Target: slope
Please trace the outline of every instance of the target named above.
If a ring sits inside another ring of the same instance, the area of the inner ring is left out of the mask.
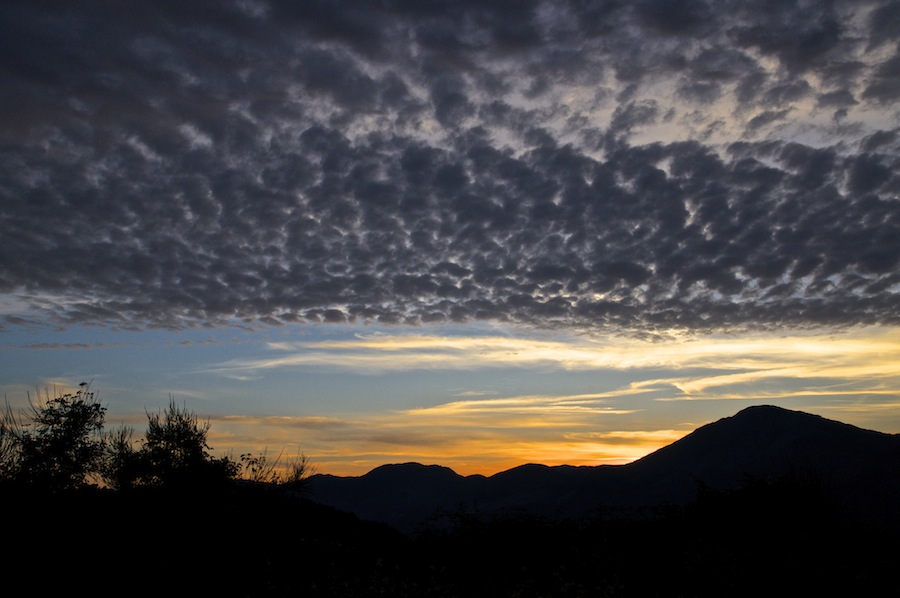
[[[405,464],[381,466],[361,477],[312,476],[309,495],[312,499],[409,532],[436,513],[462,510],[486,516],[516,512],[564,518],[581,517],[600,507],[633,510],[665,504],[684,504],[694,499],[700,486],[718,490],[735,489],[750,479],[773,479],[793,475],[830,493],[855,515],[893,525],[900,521],[900,436],[863,429],[803,412],[771,406],[756,406],[703,426],[674,443],[627,465],[586,467],[525,465],[490,476],[461,476],[446,467]]]

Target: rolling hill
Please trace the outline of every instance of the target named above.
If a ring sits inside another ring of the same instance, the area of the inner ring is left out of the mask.
[[[833,498],[851,515],[883,525],[900,525],[900,435],[867,430],[812,414],[771,406],[755,406],[699,428],[683,438],[627,465],[591,467],[524,465],[490,476],[462,476],[447,467],[414,463],[384,465],[356,478],[317,474],[309,480],[310,499],[354,514],[363,519],[385,523],[404,531],[411,531],[439,514],[463,511],[484,516],[519,513],[562,518],[579,518],[602,508],[632,513],[662,505],[683,505],[697,499],[698,488],[726,491],[736,489],[753,479],[772,480],[788,477],[813,485]]]

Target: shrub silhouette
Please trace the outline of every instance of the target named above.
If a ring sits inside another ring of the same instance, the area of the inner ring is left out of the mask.
[[[213,489],[241,479],[290,490],[302,489],[313,470],[306,456],[301,454],[288,460],[286,467],[281,465],[281,455],[273,461],[265,455],[242,454],[239,461],[212,455],[208,440],[210,425],[171,397],[167,408],[157,413],[147,413],[148,423],[145,437],[135,442],[133,428],[121,427],[110,432],[104,431],[105,407],[101,405],[87,383],[81,383],[77,391],[56,396],[37,404],[32,403],[28,411],[17,415],[8,405],[0,414],[0,481],[8,487],[55,493],[102,486],[119,492],[140,488],[173,489]]]
[[[28,488],[51,492],[58,492],[76,490],[98,483],[105,450],[103,435],[105,409],[90,390],[89,384],[82,382],[77,391],[49,398],[42,405],[31,403],[28,422],[23,422],[7,407],[3,418],[1,446],[4,478]]]
[[[265,451],[260,456],[249,453],[241,454],[240,461],[243,478],[254,483],[272,485],[291,490],[301,490],[305,487],[309,476],[315,471],[306,455],[300,454],[289,459],[285,470],[278,468],[283,453],[273,460],[269,460]]]
[[[123,426],[106,435],[105,443],[105,456],[102,466],[102,477],[107,486],[114,490],[128,490],[137,485],[141,469],[139,454],[134,447],[133,428]]]
[[[184,406],[180,407],[170,398],[169,406],[161,413],[148,413],[148,426],[141,448],[136,451],[131,448],[128,431],[121,432],[112,439],[110,449],[112,466],[107,476],[121,489],[137,486],[178,489],[216,486],[237,478],[241,467],[227,457],[217,458],[212,455],[207,440],[210,425],[208,421],[200,422],[197,416]]]
[[[17,420],[9,405],[6,404],[0,416],[0,481],[5,482],[9,482],[16,474],[19,468],[20,456],[20,440],[18,434],[19,428],[17,424]]]

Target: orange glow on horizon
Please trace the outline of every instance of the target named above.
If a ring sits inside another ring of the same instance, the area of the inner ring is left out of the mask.
[[[234,453],[282,450],[307,455],[320,473],[361,476],[379,465],[410,462],[448,466],[463,475],[491,475],[522,464],[571,465],[627,464],[681,438],[703,424],[734,413],[747,405],[764,403],[834,415],[834,419],[880,431],[900,431],[900,337],[895,329],[872,329],[842,333],[776,335],[674,336],[652,342],[621,338],[605,339],[576,338],[563,341],[506,336],[454,337],[420,335],[360,335],[348,340],[270,344],[271,358],[225,365],[226,371],[283,368],[320,368],[357,375],[383,375],[439,369],[465,371],[499,368],[504,374],[537,367],[551,375],[570,372],[609,372],[616,383],[595,392],[500,394],[496,389],[462,384],[437,400],[424,396],[422,404],[392,409],[390,405],[369,404],[364,412],[342,410],[303,416],[253,417],[236,415],[218,416],[211,429],[211,445],[230,448]]]
[[[531,439],[518,428],[511,431],[500,429],[478,433],[452,427],[409,427],[383,422],[361,421],[337,423],[333,420],[290,422],[290,418],[230,418],[217,421],[210,431],[210,443],[215,447],[242,445],[242,449],[231,451],[237,454],[250,452],[256,455],[267,454],[271,460],[282,454],[285,460],[303,453],[318,473],[345,476],[360,476],[381,465],[412,462],[449,467],[461,475],[491,475],[525,464],[588,466],[627,464],[681,438],[691,430],[616,431],[606,432],[555,432]],[[313,426],[320,422],[326,430],[307,439],[301,450],[297,443],[284,443],[290,435],[279,437],[279,430]],[[271,427],[269,441],[266,445],[257,444],[255,438],[263,427]],[[273,450],[273,446],[287,446],[283,453]]]

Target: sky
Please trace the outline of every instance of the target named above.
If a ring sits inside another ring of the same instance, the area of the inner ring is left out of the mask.
[[[174,401],[210,423],[210,444],[218,454],[306,455],[321,474],[360,475],[381,464],[413,461],[446,465],[463,474],[491,474],[524,463],[591,465],[626,463],[753,404],[775,404],[885,432],[900,433],[900,6],[896,0],[303,0],[156,0],[152,2],[5,0],[0,8],[0,391],[15,408],[87,382],[107,409],[106,426],[132,425],[140,437],[148,418]]]

